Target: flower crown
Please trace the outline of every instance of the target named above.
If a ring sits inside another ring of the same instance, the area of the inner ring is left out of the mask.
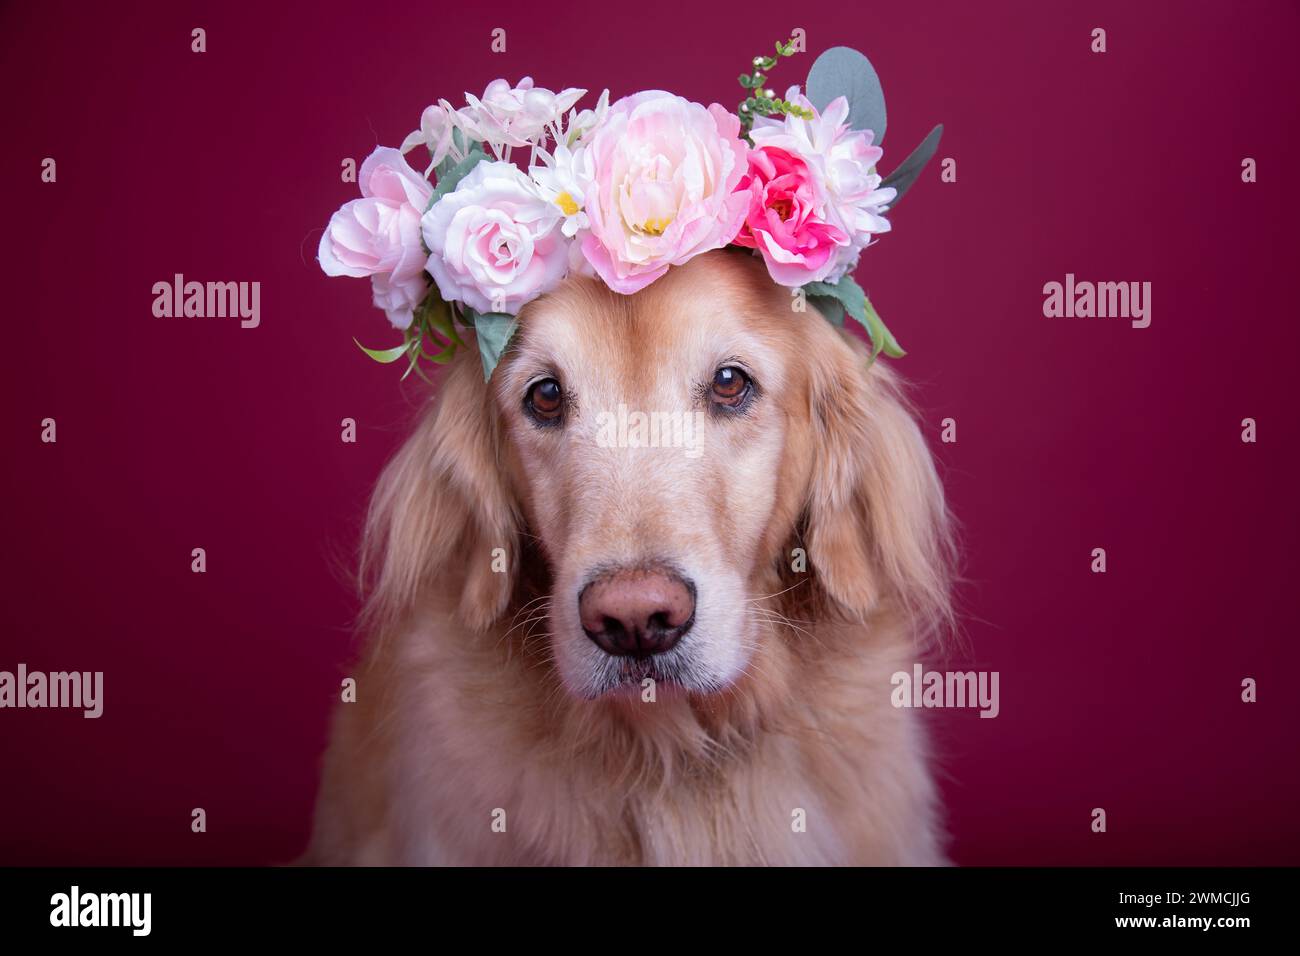
[[[877,173],[886,122],[884,99],[875,71],[865,56],[847,47],[832,48],[816,59],[802,92],[794,85],[780,99],[764,86],[767,71],[803,48],[793,40],[776,44],[775,55],[754,57],[752,70],[738,78],[748,94],[735,113],[651,89],[610,103],[607,89],[591,109],[574,109],[586,90],[546,91],[526,76],[516,87],[499,78],[457,110],[444,100],[428,107],[400,150],[379,146],[364,162],[357,176],[362,195],[335,212],[320,241],[318,260],[325,274],[371,278],[374,303],[405,336],[402,345],[380,350],[358,347],[379,362],[408,361],[405,377],[425,361],[443,365],[465,344],[456,327],[473,328],[487,379],[514,333],[520,309],[573,273],[598,277],[613,291],[631,295],[700,253],[732,245],[762,257],[773,281],[804,294],[833,323],[852,317],[867,330],[875,356],[904,354],[851,274],[863,249],[891,227],[884,215],[905,193],[938,147],[940,125],[885,179]],[[404,155],[423,144],[431,158],[422,175],[409,165]]]

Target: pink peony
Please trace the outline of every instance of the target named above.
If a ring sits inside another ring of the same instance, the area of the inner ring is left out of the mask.
[[[744,224],[734,241],[736,245],[757,249],[763,257],[773,280],[782,285],[793,287],[824,280],[835,264],[837,249],[849,244],[849,236],[841,229],[825,220],[823,197],[807,163],[786,150],[774,146],[750,150],[749,172],[738,188],[748,193],[748,212]]]
[[[363,198],[347,203],[333,215],[319,243],[318,260],[323,271],[330,276],[372,277],[375,305],[384,310],[394,326],[407,329],[428,285],[423,275],[425,256],[421,243],[420,218],[433,192],[431,185],[408,166],[398,149],[379,147],[363,163],[358,178]]]
[[[636,292],[664,274],[670,266],[682,264],[698,254],[727,245],[739,230],[749,205],[748,194],[735,192],[747,169],[747,146],[740,138],[739,120],[716,103],[707,108],[664,91],[646,91],[622,99],[611,106],[603,122],[585,140],[593,179],[584,204],[590,227],[581,240],[582,254],[610,288],[625,295]]]

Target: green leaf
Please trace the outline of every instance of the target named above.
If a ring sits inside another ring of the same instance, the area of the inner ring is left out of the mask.
[[[829,48],[817,58],[810,71],[805,85],[806,95],[819,112],[823,111],[831,101],[840,96],[846,96],[849,107],[848,123],[853,130],[873,130],[875,145],[881,144],[885,136],[887,120],[883,91],[875,69],[863,54],[848,47]]]
[[[430,290],[421,308],[417,313],[417,318],[423,328],[435,330],[444,336],[450,338],[454,331],[452,327],[451,308],[441,297],[435,284]]]
[[[461,180],[473,170],[478,163],[487,159],[487,155],[483,151],[480,144],[476,142],[467,156],[444,173],[438,177],[437,185],[426,207],[426,211],[445,195],[454,190]]]
[[[865,308],[866,326],[874,343],[880,343],[875,346],[875,353],[883,350],[886,355],[892,358],[902,358],[906,353],[886,326],[874,308],[869,299],[865,299]]]
[[[845,316],[845,308],[836,297],[828,295],[815,295],[808,292],[808,298],[827,320],[836,326],[843,327]]]
[[[409,335],[407,343],[408,359],[408,367],[399,380],[404,381],[408,378],[412,371],[418,371],[418,360],[420,352],[419,343],[419,337],[423,334],[418,331],[414,331]]]
[[[936,151],[943,131],[943,125],[939,123],[900,165],[895,168],[882,182],[882,186],[887,187],[891,186],[897,190],[897,195],[892,205],[896,205],[916,180]]]
[[[354,337],[354,341],[361,350],[373,360],[382,364],[389,364],[398,360],[406,353],[409,347],[409,342],[389,349],[379,350],[370,349],[362,345]]]
[[[471,309],[466,311],[472,316],[484,370],[485,382],[489,380],[503,353],[518,325],[517,318],[513,315],[492,312],[478,313]]]
[[[823,297],[833,297],[843,308],[844,312],[853,317],[867,332],[872,343],[872,363],[883,350],[889,357],[900,358],[906,354],[873,307],[864,292],[851,275],[846,275],[834,284],[822,282],[809,283],[803,287],[806,295],[818,301]]]
[[[448,364],[454,356],[457,345],[453,342],[448,344],[437,353],[430,355],[421,348],[420,355],[426,359],[436,364],[443,365]]]
[[[419,363],[419,359],[424,353],[419,341],[413,340],[409,365],[406,371],[400,379],[404,381],[413,371],[427,384],[432,385],[434,384],[421,367]]]
[[[463,304],[458,307],[456,305],[449,303],[449,307],[456,319],[467,329],[473,329],[473,321],[471,311]]]
[[[466,139],[464,132],[457,128],[452,130],[452,142],[459,155],[466,156],[472,151],[483,152],[483,146],[481,142]],[[434,169],[439,183],[458,163],[449,152]]]
[[[865,314],[863,303],[865,302],[865,293],[850,275],[845,275],[837,283],[816,282],[806,284],[803,288],[808,296],[829,296],[837,300],[849,314],[862,321]]]
[[[464,346],[464,342],[457,331],[453,320],[451,307],[446,303],[440,301],[440,307],[430,312],[427,324],[428,328],[435,331],[448,340],[453,346]]]
[[[750,74],[741,74],[738,78],[739,84],[746,89],[752,88],[752,80]]]

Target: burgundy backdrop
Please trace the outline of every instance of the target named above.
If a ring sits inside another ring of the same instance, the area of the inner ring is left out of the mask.
[[[157,4],[128,10],[67,3],[7,4],[0,13],[0,73],[8,123],[0,163],[5,192],[4,605],[0,669],[105,671],[104,717],[87,721],[76,711],[0,710],[0,863],[257,863],[289,860],[305,845],[329,709],[354,648],[350,625],[359,604],[346,579],[368,490],[405,431],[424,392],[359,354],[351,337],[382,346],[392,338],[363,281],[324,278],[313,260],[321,227],[357,187],[340,181],[340,162],[401,141],[431,100],[479,91],[495,76],[622,94],[654,86],[734,107],[748,59],[797,26],[807,30],[809,53],[778,66],[773,86],[802,81],[817,52],[844,43],[866,51],[882,76],[889,105],[888,170],[940,120],[947,129],[936,160],[893,215],[894,231],[866,254],[858,276],[910,354],[903,361],[963,530],[965,653],[954,662],[1001,672],[1001,716],[932,712],[955,857],[959,863],[1300,863],[1296,594],[1296,239],[1300,14],[1293,3],[912,4],[460,5],[441,19],[433,5],[314,4],[295,13],[259,6]],[[236,320],[154,318],[151,287],[178,272],[193,280],[261,281],[261,327],[244,330]],[[1082,279],[1152,282],[1152,326],[1134,330],[1125,319],[1044,318],[1042,285],[1070,272]],[[507,29],[508,53],[488,52],[492,28]],[[938,442],[942,418],[957,419],[958,443]],[[344,416],[360,423],[356,445],[339,441]],[[1090,832],[1092,807],[1107,809],[1108,833]],[[1090,573],[1092,548],[1107,549],[1108,573]],[[207,809],[208,833],[191,833],[191,808]],[[207,549],[207,574],[190,573],[192,548]],[[1242,678],[1259,681],[1258,703],[1241,702]],[[957,160],[957,182],[940,182],[940,158]],[[1258,420],[1258,443],[1241,442],[1242,418]],[[207,30],[207,53],[191,53],[191,28]],[[1108,52],[1090,52],[1092,28],[1106,28]],[[1241,181],[1243,158],[1258,160],[1258,183]],[[40,442],[45,417],[57,419],[57,444]],[[43,158],[57,159],[57,182],[40,181]]]

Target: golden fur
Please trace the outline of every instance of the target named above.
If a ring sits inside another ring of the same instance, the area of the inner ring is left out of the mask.
[[[951,545],[942,491],[928,451],[891,370],[814,311],[794,312],[789,291],[772,285],[758,261],[728,250],[700,256],[633,296],[619,296],[593,280],[573,279],[525,309],[519,334],[488,385],[473,350],[463,350],[446,373],[438,400],[385,471],[372,500],[366,535],[368,651],[357,672],[358,700],[338,705],[307,862],[326,864],[929,864],[944,862],[935,792],[917,712],[890,706],[890,674],[911,668],[925,639],[947,616]],[[592,646],[576,623],[576,588],[593,565],[666,555],[689,568],[699,584],[699,622],[686,637],[709,690],[664,687],[653,704],[626,692],[584,697]],[[698,459],[674,449],[599,448],[590,431],[595,411],[622,402],[630,408],[689,411],[700,400],[692,385],[735,356],[754,368],[762,390],[751,415],[708,423]],[[561,375],[575,402],[566,430],[538,429],[523,416],[522,395],[538,371]]]

